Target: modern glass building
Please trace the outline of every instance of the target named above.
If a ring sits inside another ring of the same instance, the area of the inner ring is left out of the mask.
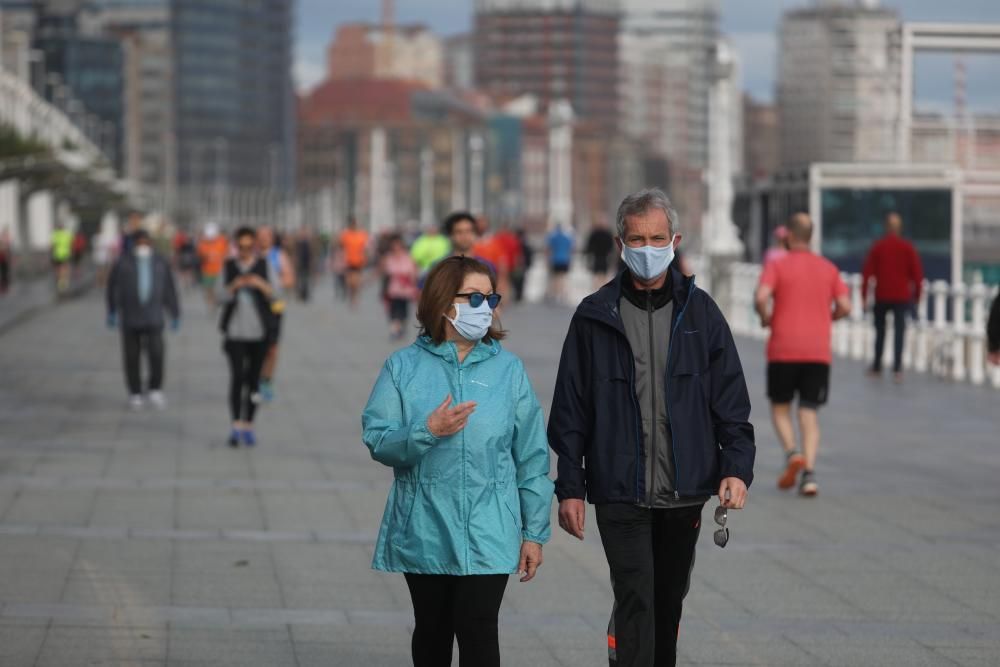
[[[180,187],[213,183],[222,188],[291,188],[294,134],[292,71],[292,0],[173,0],[172,33],[174,57],[178,183]]]

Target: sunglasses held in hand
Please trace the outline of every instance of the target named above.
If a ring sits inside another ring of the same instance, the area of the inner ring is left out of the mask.
[[[714,522],[721,527],[713,534],[714,543],[721,548],[725,547],[729,540],[729,530],[726,526],[728,515],[727,507],[721,505],[716,508],[714,515]]]

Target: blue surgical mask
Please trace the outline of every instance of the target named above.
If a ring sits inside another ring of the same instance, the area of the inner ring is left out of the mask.
[[[622,258],[634,276],[646,281],[655,279],[664,274],[673,260],[675,255],[673,245],[675,237],[672,237],[670,243],[663,247],[646,246],[635,248],[623,245],[621,254]]]
[[[470,341],[478,341],[485,337],[492,323],[493,313],[485,299],[478,308],[473,308],[469,303],[453,303],[457,316],[453,319],[445,316],[452,324],[461,336]]]

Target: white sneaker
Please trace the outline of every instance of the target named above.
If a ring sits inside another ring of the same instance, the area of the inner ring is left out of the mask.
[[[144,406],[144,402],[142,396],[138,394],[130,395],[129,404],[130,410],[136,411],[141,410]]]
[[[156,408],[162,410],[167,407],[167,401],[162,391],[154,390],[149,393],[149,402]]]

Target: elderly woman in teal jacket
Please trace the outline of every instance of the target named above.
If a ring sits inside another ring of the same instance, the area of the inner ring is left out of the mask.
[[[486,265],[471,258],[453,257],[440,262],[427,277],[416,313],[422,329],[415,343],[391,355],[381,371],[363,415],[363,439],[373,458],[395,470],[376,546],[373,567],[379,570],[405,573],[414,608],[413,662],[416,667],[451,666],[452,643],[457,636],[461,666],[499,667],[497,617],[509,574],[520,573],[522,582],[531,580],[542,561],[542,546],[550,537],[550,507],[553,491],[542,411],[520,359],[499,345],[505,334],[492,315],[500,300],[494,275]]]

